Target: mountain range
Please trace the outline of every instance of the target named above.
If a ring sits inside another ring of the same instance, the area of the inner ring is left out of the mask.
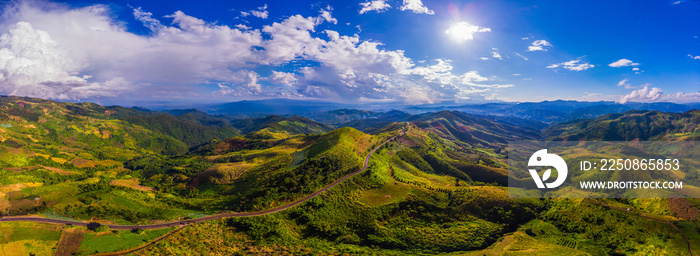
[[[686,244],[700,243],[700,238],[692,235],[697,229],[697,199],[670,201],[666,199],[517,199],[508,197],[508,141],[530,140],[699,140],[700,111],[687,109],[690,105],[658,104],[644,105],[561,101],[523,104],[495,103],[439,109],[435,111],[332,109],[332,105],[302,104],[285,109],[256,107],[259,102],[226,105],[217,111],[190,109],[160,111],[83,103],[69,103],[22,97],[1,97],[0,106],[0,211],[4,215],[35,215],[108,223],[156,223],[227,212],[254,212],[288,204],[314,192],[361,168],[370,151],[367,169],[309,201],[279,213],[247,218],[232,218],[189,225],[157,245],[147,248],[145,254],[163,254],[175,247],[188,252],[206,246],[228,254],[286,250],[293,254],[382,254],[387,255],[459,253],[489,254],[498,250],[509,253],[602,255],[646,253],[663,250],[669,254],[687,254]],[[126,231],[93,230],[79,231],[81,239],[73,253],[84,254],[115,251],[141,244],[151,231]],[[12,234],[0,239],[3,243],[26,242],[41,250],[53,251],[63,234],[73,234],[73,229],[47,228],[39,224],[3,224]],[[677,229],[646,217],[672,219]],[[625,108],[664,108],[668,111],[629,110]],[[109,241],[128,238],[130,242],[106,246]],[[260,111],[281,111],[270,116],[255,112]],[[560,114],[578,118],[553,118]],[[455,110],[469,107],[474,113]],[[242,106],[249,112],[234,112]],[[700,175],[689,171],[687,178]],[[618,212],[614,207],[631,210]]]

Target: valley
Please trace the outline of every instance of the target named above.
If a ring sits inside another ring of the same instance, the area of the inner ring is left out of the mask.
[[[0,98],[0,227],[8,232],[0,238],[0,250],[7,255],[46,255],[67,248],[80,255],[121,251],[141,246],[171,231],[170,235],[139,250],[135,255],[265,254],[284,252],[291,254],[439,254],[510,255],[553,254],[586,255],[648,254],[691,255],[700,254],[700,224],[697,217],[698,199],[524,199],[508,197],[507,142],[525,140],[663,140],[698,141],[700,111],[691,110],[681,113],[633,110],[621,113],[613,112],[591,119],[552,123],[529,119],[449,111],[410,113],[399,111],[325,110],[305,115],[269,115],[243,118],[232,115],[214,115],[194,110],[160,112],[138,108],[108,107],[90,103],[71,103],[13,96]],[[81,237],[72,245],[63,241],[64,237]],[[697,169],[686,176],[700,177]]]

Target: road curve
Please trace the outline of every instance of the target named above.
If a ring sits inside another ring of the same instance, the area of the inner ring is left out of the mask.
[[[183,225],[224,218],[237,217],[249,217],[265,215],[285,210],[305,202],[313,198],[344,181],[366,170],[368,166],[371,155],[378,149],[392,139],[397,137],[393,136],[376,147],[369,152],[364,161],[363,167],[359,170],[343,177],[313,193],[302,198],[294,201],[288,204],[264,210],[252,212],[237,212],[218,214],[192,219],[155,224],[141,225],[123,225],[103,224],[113,230],[155,229],[168,228]],[[20,216],[8,216],[0,218],[0,222],[8,222],[25,221],[80,226],[86,227],[91,226],[100,226],[102,224],[77,221],[54,219],[40,217]]]

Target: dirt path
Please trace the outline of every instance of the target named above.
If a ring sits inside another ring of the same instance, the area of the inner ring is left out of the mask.
[[[116,230],[152,229],[168,228],[183,225],[224,218],[237,217],[249,217],[265,215],[285,210],[303,203],[317,196],[344,181],[366,170],[368,166],[371,155],[382,146],[388,142],[396,138],[398,135],[388,139],[373,149],[369,153],[365,158],[363,167],[359,170],[349,174],[311,194],[285,205],[265,210],[253,212],[236,212],[212,215],[188,220],[168,222],[156,224],[140,225],[125,225],[103,224],[111,229]],[[9,216],[0,218],[0,222],[22,221],[26,221],[56,224],[61,224],[88,227],[95,227],[102,224],[77,221],[63,220],[29,216]]]
[[[132,248],[127,250],[116,252],[97,254],[94,256],[107,256],[122,255],[134,252],[140,250],[157,242],[168,237],[173,234],[181,230],[187,226],[185,225],[184,225],[161,236],[147,243],[137,247]]]
[[[83,229],[65,229],[62,234],[58,243],[57,248],[53,256],[70,256],[77,252],[81,244],[85,230]]]

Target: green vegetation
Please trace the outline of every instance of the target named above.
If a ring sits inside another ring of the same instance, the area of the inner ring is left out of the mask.
[[[171,231],[173,229],[156,229],[158,230],[124,231],[113,231],[105,230],[101,231],[95,230],[96,233],[86,233],[79,248],[78,255],[90,255],[100,253],[121,251],[142,245]]]
[[[619,114],[609,114],[598,118],[586,120],[576,120],[548,127],[543,134],[552,140],[584,140],[593,141],[597,140],[614,141],[628,141],[636,139],[644,141],[647,140],[700,140],[700,110],[691,110],[684,113],[667,113],[655,111],[630,111]]]
[[[386,255],[464,253],[502,255],[583,255],[658,254],[681,255],[687,252],[684,233],[693,244],[698,242],[697,200],[660,200],[648,199],[592,200],[508,199],[505,143],[510,140],[542,139],[538,123],[468,115],[457,112],[441,112],[410,116],[402,112],[379,113],[344,110],[318,117],[341,122],[361,122],[362,118],[390,115],[405,121],[378,126],[380,122],[366,122],[368,134],[350,127],[336,128],[304,118],[275,116],[237,120],[187,110],[172,115],[132,108],[106,107],[88,103],[65,103],[18,97],[0,97],[0,212],[4,215],[36,214],[103,223],[148,223],[186,219],[228,211],[257,211],[284,205],[309,194],[361,168],[368,153],[379,144],[397,135],[373,154],[365,171],[307,202],[278,213],[250,218],[231,218],[188,226],[174,235],[136,254],[176,254],[180,255],[223,254],[373,254]],[[693,139],[696,133],[697,110],[678,115],[654,112],[631,112],[598,120],[598,124],[582,122],[568,124],[572,129],[556,126],[546,131],[546,139],[607,138]],[[2,252],[52,254],[62,234],[59,226],[24,223],[0,223],[6,234],[0,235]],[[80,229],[78,254],[116,251],[138,246],[171,230],[114,231],[102,226],[91,231]],[[639,127],[638,132],[614,135],[612,127],[628,127]],[[686,178],[693,180],[698,173],[690,172]],[[675,223],[679,231],[664,221]]]
[[[3,221],[0,225],[0,230],[2,230],[2,234],[0,234],[0,254],[5,255],[50,255],[57,244],[61,235],[61,230],[57,226],[45,224],[21,222],[7,223]]]

